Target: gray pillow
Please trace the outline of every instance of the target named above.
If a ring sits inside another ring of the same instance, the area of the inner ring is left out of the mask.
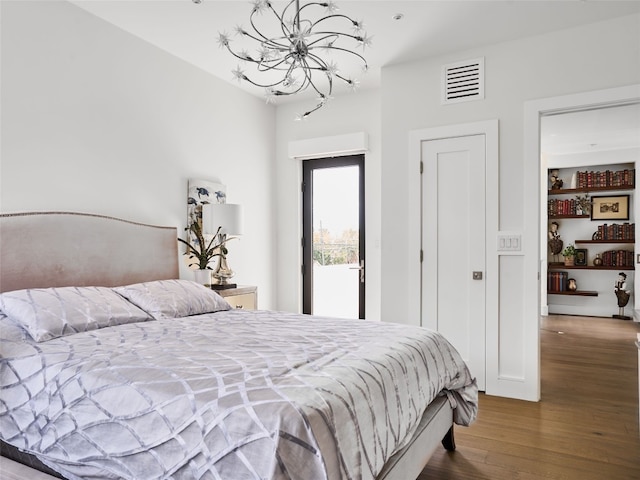
[[[36,342],[40,342],[63,336],[123,324],[153,320],[148,314],[126,300],[109,288],[105,287],[59,287],[57,288],[31,289],[11,291],[0,294],[0,310],[11,319],[24,327]]]
[[[214,291],[202,285],[192,281],[175,279],[176,280],[163,280],[141,283],[114,288],[116,292],[126,298],[156,319],[167,318],[175,318],[232,309],[227,301]]]

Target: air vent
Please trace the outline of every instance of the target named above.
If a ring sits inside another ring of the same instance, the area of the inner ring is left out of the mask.
[[[442,103],[445,104],[484,99],[484,57],[469,60],[446,65],[442,67]]]

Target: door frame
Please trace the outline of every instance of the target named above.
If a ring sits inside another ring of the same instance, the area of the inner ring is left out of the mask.
[[[420,325],[423,325],[421,300],[422,282],[420,255],[422,247],[421,219],[422,209],[420,164],[422,160],[422,142],[426,141],[475,135],[485,135],[485,175],[486,199],[485,242],[485,287],[487,294],[485,308],[486,330],[485,342],[486,360],[486,392],[496,394],[497,388],[495,380],[498,376],[498,361],[496,357],[498,352],[499,304],[499,283],[498,279],[499,257],[495,247],[498,230],[499,144],[499,121],[495,120],[429,128],[409,132],[409,157],[408,198],[407,213],[409,220],[407,259],[409,279],[407,296],[409,318],[420,318]]]
[[[313,171],[317,169],[336,168],[350,166],[358,166],[359,170],[358,184],[359,188],[359,240],[358,244],[359,252],[359,264],[364,266],[366,274],[366,243],[365,172],[365,154],[358,154],[345,156],[308,159],[302,160],[302,191],[303,195],[302,214],[302,312],[306,314],[312,313],[308,307],[313,307],[313,275],[308,271],[309,265],[313,266],[313,238],[306,235],[308,231],[313,231],[312,205],[305,205],[308,200],[313,200],[313,190],[312,177]],[[365,280],[359,282],[359,318],[364,320],[366,309],[366,275],[360,275]]]
[[[540,144],[540,125],[541,117],[549,114],[566,113],[583,109],[602,108],[640,102],[640,84],[633,85],[560,96],[525,102],[525,128],[524,132],[525,174],[527,178],[539,178],[538,188],[531,192],[531,185],[525,184],[525,198],[533,198],[537,200],[530,204],[536,207],[535,211],[530,207],[527,223],[532,229],[537,228],[538,248],[538,266],[541,278],[546,278],[547,268],[547,197],[547,166],[541,157]],[[548,315],[548,307],[546,291],[540,288],[538,294],[539,309],[542,315]],[[634,281],[634,291],[636,300],[640,298],[640,282]],[[634,212],[640,212],[640,198],[634,194]],[[640,237],[634,246],[636,253],[640,245]]]

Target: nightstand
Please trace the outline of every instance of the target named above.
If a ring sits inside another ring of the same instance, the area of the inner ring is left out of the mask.
[[[240,308],[249,310],[253,310],[257,309],[257,286],[237,286],[239,287],[220,290],[216,290],[216,292],[226,299],[233,308]]]

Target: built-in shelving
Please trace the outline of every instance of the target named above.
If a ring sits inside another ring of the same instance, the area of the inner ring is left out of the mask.
[[[577,244],[634,244],[635,240],[631,239],[628,239],[624,240],[575,240],[576,245]]]
[[[591,217],[588,215],[568,215],[564,214],[562,215],[549,215],[550,220],[551,219],[568,219],[572,218],[581,219],[588,219]]]
[[[558,169],[556,178],[564,181],[564,185],[607,185],[594,187],[548,189],[548,208],[547,215],[549,222],[557,220],[560,225],[558,231],[565,246],[574,244],[585,255],[581,265],[566,265],[562,262],[552,261],[559,256],[552,257],[549,253],[547,292],[549,296],[580,297],[602,297],[602,299],[586,303],[557,299],[551,302],[559,312],[567,313],[573,311],[583,312],[592,308],[596,311],[606,311],[609,295],[614,306],[614,298],[613,285],[616,272],[625,272],[632,283],[636,259],[633,253],[635,242],[633,231],[629,231],[629,224],[633,227],[633,210],[628,218],[613,218],[609,221],[592,218],[589,207],[593,207],[593,203],[585,205],[584,201],[594,202],[596,198],[632,194],[635,189],[635,171],[631,163],[622,164],[587,167],[596,171],[585,172],[585,167],[572,167]],[[599,258],[605,263],[624,263],[626,266],[593,264],[594,258]],[[577,290],[569,290],[567,283],[570,279],[578,285]],[[611,255],[619,251],[619,257]],[[603,230],[616,227],[610,232]],[[629,199],[629,208],[634,204]],[[550,180],[553,181],[550,168]]]
[[[575,194],[580,193],[603,192],[612,192],[633,190],[636,188],[633,186],[621,186],[617,187],[598,187],[582,188],[552,189],[548,190],[548,195],[552,195]]]
[[[578,270],[608,270],[627,271],[631,271],[635,270],[635,266],[603,266],[585,265],[587,266],[579,265],[575,265],[569,266],[562,264],[549,264],[548,269],[551,270],[571,270],[569,269]]]
[[[594,291],[585,291],[578,290],[574,291],[549,291],[546,293],[553,295],[558,295],[579,296],[590,296],[594,297],[598,296],[598,292]]]

